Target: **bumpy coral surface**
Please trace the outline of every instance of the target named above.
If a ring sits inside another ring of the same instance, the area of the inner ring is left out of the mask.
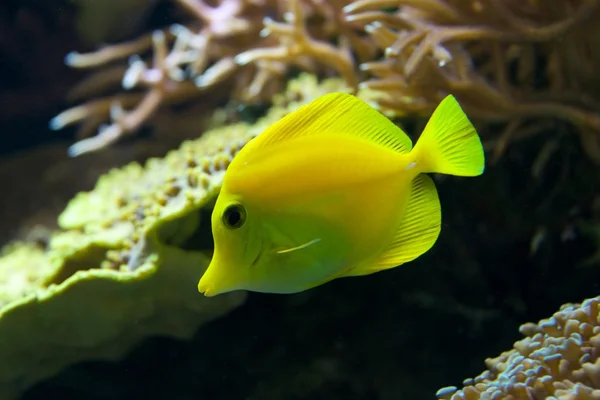
[[[209,205],[218,191],[224,170],[235,153],[252,134],[246,127],[239,126],[211,132],[196,142],[187,144],[163,160],[151,160],[145,169],[135,163],[102,177],[93,191],[76,196],[58,220],[64,230],[53,234],[46,250],[29,245],[15,244],[6,249],[0,263],[0,344],[0,398],[9,400],[36,381],[54,374],[66,365],[88,359],[117,359],[133,345],[146,336],[159,334],[183,338],[191,336],[200,325],[225,313],[243,302],[246,294],[237,292],[219,299],[207,299],[197,293],[196,284],[210,260],[210,242],[199,239],[188,249],[178,248],[178,244],[197,230],[203,210]]]
[[[600,352],[600,297],[596,297],[579,304],[566,304],[550,318],[541,321],[537,324],[530,323],[522,325],[520,331],[527,337],[515,343],[513,350],[502,353],[499,357],[486,360],[488,370],[473,379],[468,379],[464,382],[465,387],[459,391],[454,387],[445,388],[438,391],[438,398],[456,400],[493,399],[557,399],[564,400],[579,399],[583,400],[600,399],[600,362],[598,356]]]
[[[43,250],[33,245],[25,246],[24,245],[12,244],[3,249],[0,259],[0,289],[0,311],[11,302],[22,298],[36,289],[42,287],[45,277],[53,272],[52,265],[45,256]]]
[[[224,314],[244,301],[246,292],[236,292],[213,298],[206,298],[197,292],[197,282],[209,263],[212,244],[210,233],[210,208],[219,190],[225,170],[237,152],[268,125],[299,106],[326,92],[349,89],[339,80],[326,81],[319,85],[314,77],[306,75],[290,83],[287,93],[274,97],[274,107],[254,124],[240,123],[210,130],[196,140],[187,142],[161,159],[150,159],[145,166],[133,163],[102,176],[93,191],[78,194],[59,217],[60,230],[52,235],[47,248],[19,243],[6,247],[0,260],[0,343],[11,344],[0,346],[0,398],[8,400],[35,382],[54,374],[67,365],[87,359],[118,359],[145,336],[160,334],[181,338],[189,338],[201,324]]]

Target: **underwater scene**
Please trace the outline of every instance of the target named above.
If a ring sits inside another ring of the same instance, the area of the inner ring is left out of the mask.
[[[600,0],[2,0],[0,8],[0,185],[6,189],[0,197],[0,400],[321,400],[541,400],[600,400]]]

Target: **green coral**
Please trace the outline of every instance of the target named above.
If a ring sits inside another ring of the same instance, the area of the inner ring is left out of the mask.
[[[118,359],[133,345],[146,336],[160,334],[183,338],[189,338],[198,326],[225,313],[243,302],[245,296],[241,292],[214,302],[198,295],[193,281],[199,277],[209,260],[207,256],[199,252],[188,252],[163,246],[142,266],[135,271],[125,273],[108,269],[79,270],[59,284],[51,284],[5,306],[0,312],[0,341],[6,345],[0,346],[0,398],[10,399],[36,381],[52,375],[69,364],[88,359]],[[30,260],[10,253],[7,258],[19,263],[11,266],[31,270],[33,260],[31,256],[41,256],[35,249],[17,246],[15,252],[29,253]],[[91,261],[83,255],[100,254],[101,245],[65,259],[63,264]]]
[[[24,298],[42,288],[46,276],[50,275],[53,271],[53,267],[45,255],[42,249],[34,245],[28,245],[12,244],[3,249],[0,259],[0,295],[0,311],[12,302]]]
[[[253,137],[270,124],[301,105],[325,93],[336,90],[348,90],[342,82],[334,79],[320,83],[309,74],[290,82],[287,92],[276,96],[268,113],[254,124],[238,123],[210,130],[197,139],[184,143],[161,159],[150,159],[143,167],[135,163],[111,171],[100,178],[92,191],[78,194],[68,205],[58,220],[61,230],[53,234],[46,249],[26,244],[15,244],[5,249],[0,264],[0,343],[9,344],[0,347],[0,399],[10,399],[37,381],[54,374],[69,364],[89,359],[118,359],[144,337],[160,334],[182,338],[189,338],[201,324],[224,314],[244,301],[246,292],[236,292],[213,298],[206,298],[197,292],[197,282],[210,261],[212,242],[210,231],[210,208],[219,190],[225,170],[237,152]]]

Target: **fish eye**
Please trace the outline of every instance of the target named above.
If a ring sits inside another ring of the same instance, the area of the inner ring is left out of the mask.
[[[237,229],[243,226],[246,220],[246,213],[245,209],[242,205],[238,204],[234,204],[227,207],[224,212],[222,218],[223,222],[225,226],[231,229]]]

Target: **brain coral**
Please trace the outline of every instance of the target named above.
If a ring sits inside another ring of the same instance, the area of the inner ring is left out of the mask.
[[[537,324],[529,323],[522,325],[520,331],[527,337],[515,343],[513,349],[503,353],[498,357],[485,360],[488,370],[473,379],[467,379],[464,383],[465,387],[459,391],[454,387],[442,388],[437,394],[439,399],[463,400],[480,399],[556,399],[565,400],[578,399],[585,400],[600,399],[600,362],[598,356],[600,352],[600,296],[585,301],[580,304],[566,304],[550,318],[542,320]]]

